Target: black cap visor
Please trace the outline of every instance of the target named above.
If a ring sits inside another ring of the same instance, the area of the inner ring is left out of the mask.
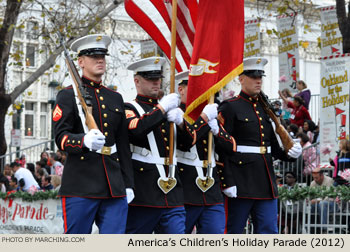
[[[244,71],[243,71],[241,75],[245,75],[252,78],[256,78],[264,76],[267,76],[265,75],[263,70],[246,70]]]
[[[188,81],[189,80],[183,80],[177,85],[186,85],[187,87]]]
[[[85,49],[80,51],[78,55],[79,57],[84,55],[88,56],[95,55],[109,55],[108,52],[108,50],[104,48],[88,48],[90,49]]]
[[[146,79],[157,79],[164,78],[163,74],[162,76],[162,71],[160,70],[155,70],[153,71],[149,71],[137,72],[136,75],[140,75],[142,77]]]

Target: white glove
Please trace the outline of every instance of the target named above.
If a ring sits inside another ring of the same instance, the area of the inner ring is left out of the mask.
[[[202,112],[205,113],[208,118],[208,121],[210,121],[216,118],[217,118],[218,114],[217,108],[218,106],[218,104],[214,103],[212,104],[207,104],[204,108]]]
[[[297,158],[301,155],[302,151],[302,148],[300,144],[300,139],[293,139],[294,143],[293,147],[288,151],[288,155],[293,158]]]
[[[104,146],[105,142],[105,137],[101,132],[100,130],[96,129],[91,129],[84,137],[84,145],[88,148],[94,150],[98,150],[102,148]]]
[[[217,119],[213,119],[209,121],[208,124],[211,129],[211,133],[212,132],[214,136],[218,134],[219,132],[219,128],[218,124]]]
[[[237,196],[237,188],[236,186],[232,186],[232,187],[227,188],[223,190],[223,193],[228,197],[232,198],[236,198]]]
[[[183,122],[183,116],[184,112],[179,108],[174,108],[167,112],[167,119],[169,122],[173,122],[177,125],[181,125]]]
[[[126,193],[127,201],[128,205],[135,197],[134,192],[132,188],[126,188]]]
[[[180,100],[179,95],[175,93],[171,93],[171,94],[165,96],[160,100],[159,104],[164,110],[166,112],[170,111],[170,110],[175,108],[179,106],[180,102]]]

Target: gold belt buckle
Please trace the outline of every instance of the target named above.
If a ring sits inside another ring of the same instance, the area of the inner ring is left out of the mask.
[[[169,165],[170,161],[169,162],[169,157],[165,157],[164,160],[164,165]]]
[[[266,154],[267,151],[266,146],[260,146],[260,154]]]
[[[103,146],[101,152],[101,154],[106,155],[111,155],[111,150],[112,148],[111,147]]]
[[[208,167],[208,160],[203,160],[203,167],[206,168]]]

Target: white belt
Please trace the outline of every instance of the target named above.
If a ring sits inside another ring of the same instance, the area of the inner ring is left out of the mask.
[[[237,145],[237,152],[246,153],[251,153],[262,154],[271,153],[271,146],[265,147],[267,146],[251,146]]]
[[[152,155],[151,151],[148,150],[148,149],[136,146],[130,145],[131,150],[132,154],[132,159],[135,160],[147,163],[154,164],[165,165],[169,165],[169,158],[160,157],[156,157]]]
[[[205,169],[208,165],[208,161],[206,160],[200,160],[196,154],[191,152],[185,152],[178,150],[176,150],[176,152],[177,162],[191,166],[201,167],[205,167]],[[212,167],[215,167],[216,165],[215,160],[212,160]]]
[[[117,152],[117,148],[115,143],[113,146],[107,147],[109,146],[104,146],[100,149],[95,152],[98,153],[105,155],[109,155],[113,154]]]

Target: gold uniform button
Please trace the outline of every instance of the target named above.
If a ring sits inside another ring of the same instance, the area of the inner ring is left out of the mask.
[[[202,125],[204,123],[202,119],[200,122]]]
[[[99,99],[102,101],[105,99],[101,96]]]
[[[140,167],[140,171],[143,171],[145,169],[141,168]]]
[[[205,140],[203,140],[203,144],[207,144],[207,141]]]
[[[104,123],[104,127],[108,127],[108,123]]]
[[[119,162],[119,158],[116,158],[116,161]]]
[[[98,89],[95,91],[98,93],[100,93],[100,90]]]
[[[107,136],[108,136],[108,132],[105,132],[104,135]]]
[[[242,161],[239,161],[239,164],[242,164]]]
[[[220,135],[223,135],[223,132],[221,132]]]
[[[245,118],[245,121],[248,121],[248,118]]]
[[[264,128],[262,124],[261,127],[262,130]]]
[[[168,140],[165,136],[164,141],[168,141]]]
[[[264,137],[264,133],[262,133],[261,136]]]
[[[103,104],[101,105],[102,109],[105,109],[107,107]]]
[[[73,145],[75,142],[75,140],[72,140]]]
[[[94,82],[90,82],[91,86],[94,86]]]
[[[70,140],[67,140],[67,143],[70,143]]]
[[[262,145],[265,145],[265,142],[263,140]]]
[[[79,141],[76,143],[80,144],[82,142]]]
[[[114,110],[117,112],[120,110],[117,108]]]
[[[153,100],[151,99],[149,99],[149,101],[151,104]]]
[[[81,156],[80,159],[83,160],[84,160],[84,156]]]
[[[194,127],[197,128],[198,127],[195,123]]]
[[[224,180],[224,177],[221,177],[221,180]]]
[[[261,116],[260,118],[259,116],[260,122],[262,120]]]
[[[180,168],[180,171],[184,171],[184,169],[182,168]]]
[[[166,133],[166,130],[164,129],[162,129],[162,133]]]
[[[254,103],[254,107],[257,107],[256,103],[255,105]]]
[[[204,151],[207,152],[208,151],[207,148],[204,148]]]
[[[223,184],[223,187],[226,187],[226,184]]]
[[[169,146],[166,146],[166,149],[169,150],[170,149]]]
[[[255,112],[258,114],[260,114],[260,112],[258,111]]]
[[[249,100],[252,101],[252,99],[253,98],[249,97]]]
[[[107,118],[107,114],[105,112],[103,115],[104,118]]]

